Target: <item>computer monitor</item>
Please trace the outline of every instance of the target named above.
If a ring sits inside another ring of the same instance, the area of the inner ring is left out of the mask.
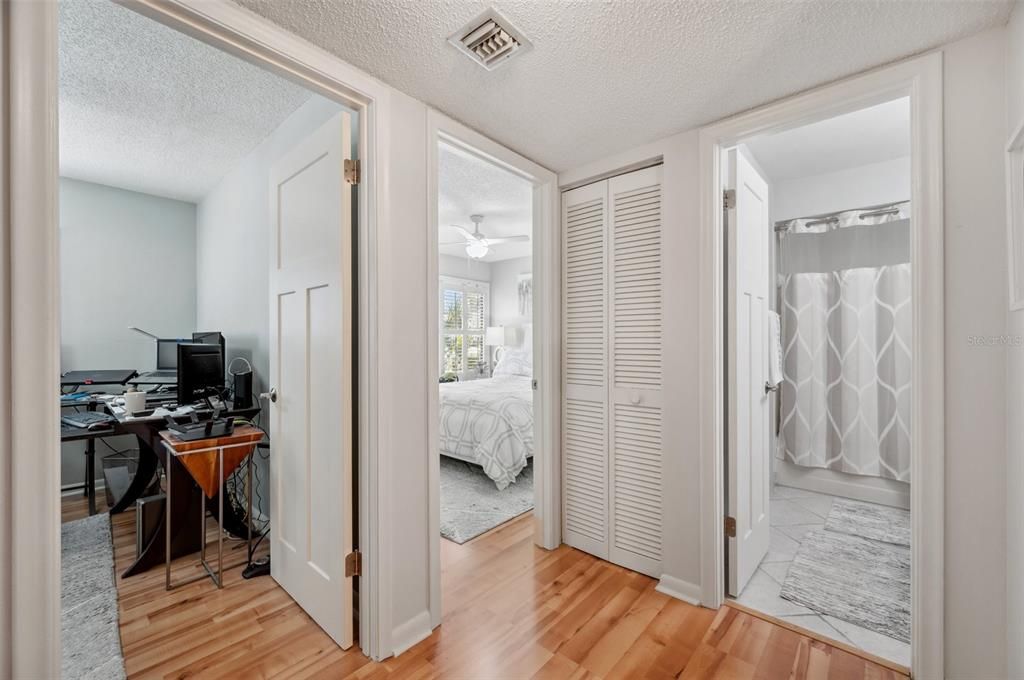
[[[178,405],[184,406],[207,397],[216,395],[223,391],[225,378],[223,354],[219,344],[181,343],[178,347]]]
[[[225,340],[222,334],[219,332],[213,331],[215,332],[192,332],[192,343],[211,344],[219,344],[222,351],[222,355],[226,358]]]
[[[156,339],[157,351],[156,370],[175,370],[178,365],[178,352],[177,347],[183,341],[179,339]]]

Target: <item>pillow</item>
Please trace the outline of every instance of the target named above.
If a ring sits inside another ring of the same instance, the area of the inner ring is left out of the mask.
[[[532,377],[532,353],[522,350],[509,349],[505,351],[495,368],[492,377],[513,376],[519,376]]]

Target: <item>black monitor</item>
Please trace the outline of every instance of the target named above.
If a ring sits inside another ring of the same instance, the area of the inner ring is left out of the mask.
[[[207,397],[218,395],[223,391],[225,378],[223,353],[219,344],[181,343],[178,347],[177,381],[178,387],[178,405],[184,406]]]
[[[221,347],[222,355],[226,358],[225,340],[223,336],[220,332],[212,331],[214,332],[192,332],[192,343],[211,344],[217,344]]]
[[[178,356],[177,346],[184,340],[178,339],[156,339],[157,351],[156,370],[173,370],[177,368]]]

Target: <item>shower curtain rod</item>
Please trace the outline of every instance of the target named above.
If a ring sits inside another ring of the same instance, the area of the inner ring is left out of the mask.
[[[777,221],[774,225],[774,231],[778,233],[786,231],[790,228],[795,221],[806,219],[811,220],[808,224],[816,224],[830,221],[839,215],[846,212],[859,211],[863,212],[862,218],[872,213],[884,214],[888,210],[904,204],[910,203],[909,199],[901,201],[892,202],[858,208],[846,209],[828,213]]]

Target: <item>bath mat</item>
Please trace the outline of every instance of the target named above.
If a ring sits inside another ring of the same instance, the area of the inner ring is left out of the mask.
[[[833,503],[825,527],[828,530],[907,547],[910,546],[911,527],[909,511],[877,504],[837,498]]]
[[[109,514],[104,513],[63,524],[61,530],[61,580],[62,680],[86,679],[91,680],[118,680],[126,678],[119,632],[118,598],[115,584],[113,550]]]
[[[789,569],[780,593],[781,597],[823,614],[841,619],[898,640],[910,643],[910,551],[907,547],[826,530],[813,530],[806,534]]]
[[[461,544],[534,508],[532,458],[517,477],[516,481],[502,490],[498,490],[492,480],[486,475],[481,467],[450,458],[441,455],[440,466],[440,503],[441,507],[440,528],[442,537]]]

